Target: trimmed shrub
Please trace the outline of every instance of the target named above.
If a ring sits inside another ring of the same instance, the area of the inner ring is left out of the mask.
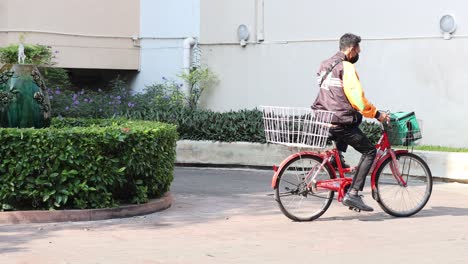
[[[143,112],[139,111],[128,112],[126,117],[132,119],[156,120],[162,122],[171,123],[177,125],[177,130],[181,139],[198,140],[208,140],[230,142],[238,141],[251,142],[256,142],[265,143],[265,140],[262,117],[262,113],[256,109],[252,110],[244,110],[225,112],[216,112],[209,110],[195,110],[187,108],[178,108],[171,111],[160,111],[157,109],[149,109]]]
[[[376,144],[380,138],[382,134],[381,128],[379,124],[374,122],[371,122],[365,121],[361,123],[360,128],[363,132],[369,139],[373,144]]]
[[[68,88],[72,86],[72,84],[69,76],[68,71],[62,68],[43,67],[39,68],[39,69],[43,78],[44,78],[45,83],[46,87],[57,89],[55,88],[59,87],[64,87]]]
[[[173,178],[173,169],[175,158],[175,147],[177,136],[175,126],[166,124],[144,121],[113,120],[59,119],[55,118],[50,129],[0,129],[0,154],[2,158],[0,169],[0,205],[3,210],[33,209],[103,208],[116,206],[121,203],[142,203],[151,198],[159,197],[168,191]]]
[[[181,139],[200,140],[211,140],[229,142],[239,141],[265,143],[265,139],[263,127],[262,112],[257,109],[222,112],[184,107],[184,96],[180,88],[180,84],[166,80],[163,84],[157,84],[147,87],[144,93],[132,94],[119,82],[113,82],[111,91],[107,92],[100,90],[96,92],[83,90],[79,92],[57,89],[49,89],[49,96],[52,106],[52,112],[55,116],[91,118],[105,118],[122,117],[134,120],[149,120],[170,123],[176,125]],[[380,128],[376,124],[364,121],[360,128],[365,132],[375,144],[380,136]]]
[[[197,110],[195,111],[187,111],[177,119],[178,131],[182,139],[199,140],[209,140],[231,142],[238,141],[266,143],[263,126],[262,113],[257,110],[244,110],[225,112],[221,113],[207,110]]]
[[[215,112],[208,110],[195,110],[183,109],[174,114],[174,112],[167,112],[161,113],[154,119],[176,124],[181,139],[198,140],[208,140],[230,142],[242,141],[247,142],[264,143],[266,142],[263,125],[262,112],[256,109],[250,110],[244,110],[225,112]],[[381,135],[380,125],[366,121],[361,124],[360,128],[369,138],[371,142],[376,144]],[[155,114],[150,117],[155,117]]]
[[[181,139],[200,140],[209,140],[229,142],[239,141],[265,143],[262,114],[258,109],[223,112],[217,112],[190,107],[185,107],[185,97],[180,89],[181,85],[163,78],[164,83],[148,86],[143,93],[131,94],[122,82],[118,80],[112,83],[110,91],[83,91],[75,92],[64,89],[48,89],[52,107],[52,112],[55,116],[68,117],[97,118],[117,118],[122,117],[134,120],[149,120],[175,124]],[[380,130],[372,123],[364,122],[361,127],[374,143],[380,136]]]

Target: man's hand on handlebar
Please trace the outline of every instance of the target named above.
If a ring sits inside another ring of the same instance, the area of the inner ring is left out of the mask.
[[[385,112],[380,112],[380,114],[378,120],[383,123],[383,122],[387,122],[387,124],[390,120],[390,119],[389,115]]]

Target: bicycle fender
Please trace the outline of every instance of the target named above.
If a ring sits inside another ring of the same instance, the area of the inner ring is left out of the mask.
[[[275,172],[272,178],[271,187],[274,189],[278,188],[277,187],[277,179],[279,175],[284,169],[285,166],[293,159],[299,156],[307,155],[316,156],[322,158],[324,158],[319,153],[307,151],[303,151],[305,152],[301,152],[295,153],[291,155],[284,160],[282,162]],[[330,166],[332,165],[328,164],[329,167],[332,167]]]
[[[385,156],[381,157],[378,161],[372,173],[371,178],[371,184],[372,190],[376,190],[375,180],[377,171],[378,171],[380,167],[386,160],[390,158],[391,160],[391,155],[390,153],[386,153]],[[397,155],[401,153],[408,153],[408,150],[394,150],[395,155]]]

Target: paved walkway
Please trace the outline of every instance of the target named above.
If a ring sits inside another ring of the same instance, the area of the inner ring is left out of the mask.
[[[282,215],[271,196],[270,182],[271,171],[176,168],[172,191],[175,198],[173,207],[163,212],[141,217],[91,222],[15,225],[0,225],[0,263],[180,263],[356,263],[468,263],[468,185],[453,183],[435,183],[432,197],[425,209],[413,218],[393,218],[383,212],[368,194],[365,199],[377,210],[371,213],[355,213],[335,202],[318,221],[303,223],[292,222]]]

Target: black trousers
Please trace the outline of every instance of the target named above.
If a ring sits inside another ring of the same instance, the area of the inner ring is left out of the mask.
[[[331,139],[335,141],[338,150],[346,153],[347,146],[350,145],[351,146],[362,154],[360,161],[358,165],[356,173],[353,178],[351,188],[362,191],[364,187],[367,174],[368,174],[376,155],[376,151],[375,146],[371,143],[367,137],[360,129],[358,125],[354,125],[350,126],[340,126],[330,129]]]

